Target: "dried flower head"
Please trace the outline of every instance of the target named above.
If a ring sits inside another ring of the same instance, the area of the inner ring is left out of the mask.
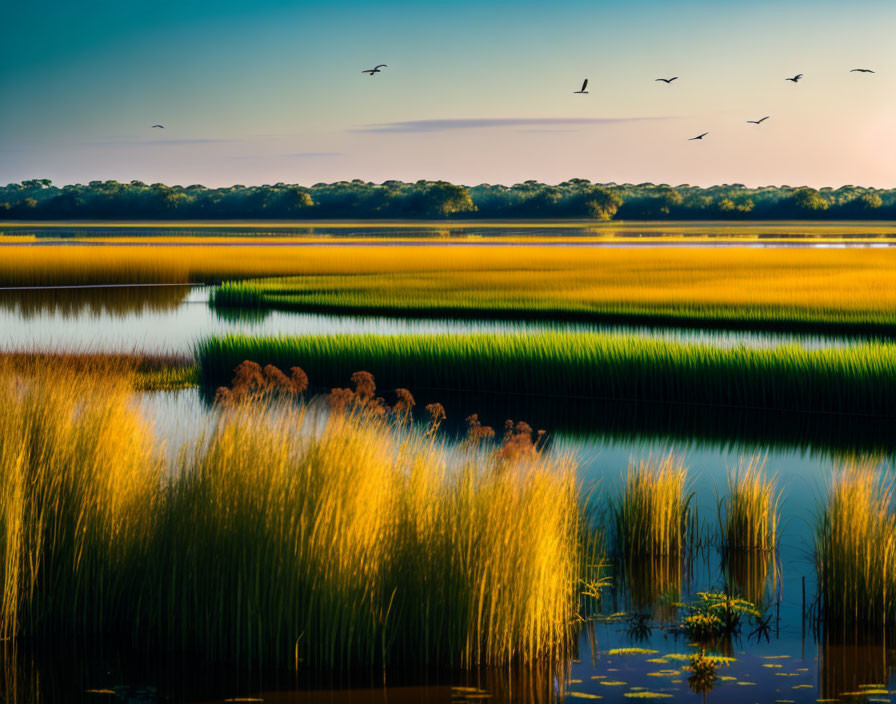
[[[494,437],[495,433],[492,427],[481,424],[478,414],[473,414],[465,419],[468,425],[467,438],[468,443],[474,445],[485,439],[490,439]]]
[[[396,393],[397,400],[393,408],[394,415],[401,420],[407,420],[410,416],[415,405],[415,399],[408,389],[401,388],[397,388]]]
[[[331,409],[336,412],[343,412],[349,405],[354,402],[356,397],[354,392],[350,389],[346,388],[332,388],[328,398]]]
[[[522,458],[534,458],[537,453],[537,447],[533,439],[533,430],[527,422],[520,421],[515,424],[508,419],[505,423],[505,433],[502,446],[498,453],[500,458],[510,461],[515,461]],[[539,437],[543,437],[543,433]]]
[[[301,393],[307,390],[309,383],[308,375],[298,366],[290,368],[290,376],[295,393]]]
[[[291,380],[278,368],[273,365],[269,364],[263,368],[263,373],[265,384],[265,390],[273,392],[284,392],[293,393],[294,388]]]
[[[234,369],[234,376],[231,385],[232,392],[236,400],[255,394],[261,391],[266,387],[266,383],[262,369],[260,365],[249,360],[245,360]]]
[[[351,375],[351,380],[355,385],[355,392],[361,401],[365,401],[373,397],[376,390],[373,374],[365,371],[357,371]]]
[[[430,423],[425,434],[429,436],[434,434],[438,429],[442,421],[446,419],[446,414],[444,408],[441,403],[436,402],[425,405],[425,409],[430,416]]]

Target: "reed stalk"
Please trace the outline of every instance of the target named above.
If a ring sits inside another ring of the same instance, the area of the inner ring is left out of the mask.
[[[837,471],[830,485],[817,529],[815,555],[822,612],[830,627],[847,626],[887,627],[896,623],[896,602],[892,599],[896,591],[896,520],[893,511],[894,488],[892,478],[872,461],[852,461]]]

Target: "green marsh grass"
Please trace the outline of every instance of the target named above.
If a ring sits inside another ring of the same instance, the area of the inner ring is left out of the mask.
[[[896,568],[896,518],[893,511],[894,490],[892,478],[882,467],[871,461],[852,461],[837,471],[830,485],[817,530],[815,554],[822,613],[830,627],[846,626],[886,627],[896,623]]]
[[[725,550],[738,552],[751,551],[769,552],[774,550],[777,542],[778,514],[778,494],[775,484],[775,477],[766,474],[764,457],[755,456],[742,460],[737,468],[728,472],[728,496],[718,502],[719,524]]]
[[[283,368],[300,365],[314,382],[324,387],[335,386],[359,368],[371,371],[384,388],[408,387],[415,393],[420,390],[455,390],[697,404],[822,413],[848,413],[896,415],[896,345],[880,343],[844,348],[811,350],[795,345],[756,349],[740,347],[730,348],[621,335],[549,331],[538,335],[511,334],[413,335],[323,335],[266,337],[232,335],[210,338],[198,343],[196,354],[201,384],[214,388],[230,379],[233,369],[246,358]]]
[[[139,645],[197,654],[202,658],[286,666],[348,667],[358,665],[423,663],[456,666],[532,661],[562,656],[570,646],[584,568],[600,561],[586,550],[579,486],[570,459],[534,452],[511,459],[495,450],[450,444],[366,413],[331,412],[318,405],[239,403],[221,408],[214,424],[169,467],[159,449],[160,440],[134,409],[131,371],[42,366],[35,377],[9,366],[0,368],[0,385],[5,399],[0,418],[0,636],[123,635]]]

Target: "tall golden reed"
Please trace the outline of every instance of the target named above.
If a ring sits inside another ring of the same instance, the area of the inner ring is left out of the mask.
[[[896,519],[893,512],[894,489],[892,479],[877,463],[869,460],[856,460],[846,464],[837,471],[828,489],[827,500],[820,518],[816,538],[816,563],[822,612],[829,627],[850,626],[881,627],[896,624],[896,602],[893,598],[896,588]]]
[[[381,417],[276,403],[238,403],[222,408],[214,427],[183,452],[176,467],[167,467],[158,459],[157,440],[133,409],[127,374],[66,374],[64,369],[42,369],[37,377],[0,369],[0,387],[9,402],[0,409],[0,552],[3,636],[60,633],[125,635],[140,644],[192,652],[207,658],[284,665],[310,664],[323,667],[416,662],[458,666],[528,661],[564,654],[578,605],[578,580],[584,560],[578,486],[569,460],[529,454],[511,461],[493,451],[444,443]]]
[[[622,494],[615,508],[617,532],[617,549],[626,556],[657,556],[680,555],[684,549],[690,498],[685,496],[687,470],[680,459],[671,453],[659,459],[651,458],[630,464]]]
[[[741,460],[737,468],[728,472],[728,497],[718,502],[719,523],[724,545],[729,551],[772,551],[776,547],[778,519],[778,496],[775,487],[775,477],[766,475],[764,457],[754,456]]]
[[[40,375],[28,375],[0,365],[0,511],[0,636],[93,633],[108,631],[127,610],[139,577],[139,552],[151,533],[160,495],[161,464],[148,437],[146,425],[129,402],[132,383],[127,367],[112,362],[82,373],[63,365]]]

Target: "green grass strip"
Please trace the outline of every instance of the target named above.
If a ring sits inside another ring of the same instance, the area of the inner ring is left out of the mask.
[[[247,359],[284,368],[301,365],[315,387],[345,386],[352,373],[361,369],[375,374],[379,388],[466,390],[717,405],[816,412],[896,415],[896,344],[876,343],[841,349],[808,350],[795,344],[766,349],[730,348],[619,335],[569,332],[553,332],[536,335],[333,335],[262,337],[235,335],[209,338],[197,346],[200,383],[212,387],[230,382],[234,366]]]
[[[896,321],[891,311],[835,309],[813,309],[784,303],[758,305],[690,304],[654,302],[567,300],[532,294],[507,295],[501,292],[465,292],[447,291],[394,293],[370,288],[366,279],[355,289],[326,288],[333,283],[326,277],[276,277],[268,279],[223,283],[212,292],[210,302],[217,309],[244,308],[363,315],[387,315],[411,318],[424,317],[480,318],[503,319],[520,317],[536,320],[565,320],[620,325],[666,326],[809,333],[896,337]]]

